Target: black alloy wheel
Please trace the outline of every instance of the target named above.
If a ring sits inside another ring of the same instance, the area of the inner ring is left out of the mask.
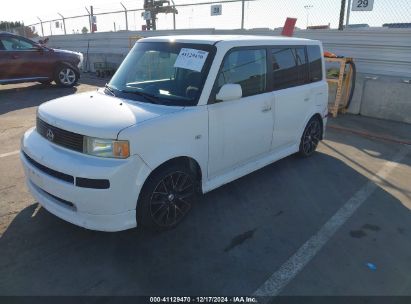
[[[200,191],[199,184],[201,177],[188,164],[175,162],[163,166],[157,169],[149,176],[144,184],[137,202],[136,214],[137,226],[155,232],[159,232],[172,229],[183,220],[198,200]]]
[[[195,184],[190,175],[181,171],[176,171],[162,178],[155,188],[151,196],[150,203],[150,214],[153,220],[159,227],[170,228],[176,225],[181,221],[191,208],[193,202],[192,200],[195,196],[196,189],[195,188]]]
[[[321,124],[318,118],[317,117],[313,117],[308,123],[304,131],[303,135],[301,139],[300,147],[299,151],[302,156],[307,157],[312,155],[315,151],[322,136],[322,129]]]

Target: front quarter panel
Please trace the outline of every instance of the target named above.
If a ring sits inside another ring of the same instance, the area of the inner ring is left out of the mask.
[[[206,180],[207,165],[208,157],[208,114],[206,106],[197,106],[195,107],[188,107],[181,111],[171,114],[162,116],[134,126],[125,129],[119,134],[118,139],[130,140],[130,153],[139,155],[149,167],[153,170],[170,159],[183,156],[192,158],[198,162],[202,172],[202,181]]]

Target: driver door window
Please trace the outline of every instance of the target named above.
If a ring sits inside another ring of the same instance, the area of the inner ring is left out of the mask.
[[[224,60],[223,66],[217,79],[217,93],[224,84],[240,84],[242,89],[243,97],[255,95],[263,93],[266,91],[267,76],[266,61],[266,50],[264,49],[252,50],[246,49],[231,52]]]
[[[9,51],[24,51],[36,49],[36,47],[32,44],[26,41],[19,39],[18,39],[11,37],[5,37],[7,38],[2,38],[2,42],[4,50]]]

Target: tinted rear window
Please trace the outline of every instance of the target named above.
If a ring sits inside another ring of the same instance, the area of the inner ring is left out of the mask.
[[[311,45],[313,46],[307,46],[307,50],[309,65],[309,82],[314,82],[322,80],[322,57],[320,49],[320,47],[315,45]]]
[[[306,76],[307,72],[307,65],[304,47],[277,47],[272,49],[272,55],[273,65],[272,69],[273,75],[273,89],[276,90],[283,89],[296,86],[301,85],[305,83],[307,78]]]

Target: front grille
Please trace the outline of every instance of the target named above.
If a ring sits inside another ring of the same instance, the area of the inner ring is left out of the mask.
[[[54,170],[43,165],[37,162],[31,158],[24,152],[23,151],[23,155],[24,155],[28,162],[41,171],[49,175],[61,180],[74,184],[74,177],[70,175]]]
[[[66,148],[80,152],[83,152],[83,143],[84,135],[79,134],[64,130],[51,125],[45,122],[38,117],[37,118],[37,122],[36,124],[37,132],[42,136],[48,140],[58,145],[62,146]]]

